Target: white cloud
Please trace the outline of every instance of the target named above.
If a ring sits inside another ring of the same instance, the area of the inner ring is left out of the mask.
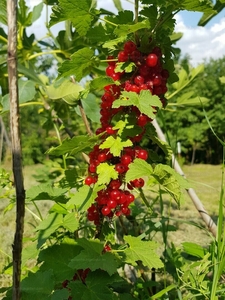
[[[195,66],[200,63],[201,63],[206,59],[212,58],[217,59],[223,57],[225,54],[225,18],[222,18],[218,23],[214,24],[210,27],[189,27],[185,25],[180,15],[177,15],[176,31],[182,32],[183,36],[181,40],[177,42],[177,46],[181,49],[183,55],[185,54],[189,54],[191,58],[191,63]]]

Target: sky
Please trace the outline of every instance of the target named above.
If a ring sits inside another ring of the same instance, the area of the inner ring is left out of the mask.
[[[217,59],[225,56],[225,9],[215,17],[204,27],[196,26],[201,17],[201,13],[195,12],[191,12],[183,11],[176,15],[176,23],[175,32],[183,32],[183,37],[177,42],[176,47],[180,48],[182,55],[188,54],[190,56],[192,65],[195,66],[211,58]],[[31,32],[35,32],[40,39],[40,35],[44,33],[45,12],[43,12],[42,16],[39,20],[34,23],[33,27],[28,30]],[[110,11],[116,12],[116,10],[112,0],[97,0],[98,6],[106,9]],[[121,0],[122,5],[124,9],[133,9],[133,4],[131,4],[131,0]],[[40,0],[27,0],[28,5],[34,6],[40,3]],[[64,25],[57,25],[52,28],[53,33],[56,33],[59,28]]]

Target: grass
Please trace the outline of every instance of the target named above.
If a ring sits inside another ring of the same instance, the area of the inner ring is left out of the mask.
[[[181,203],[181,209],[179,210],[174,206],[169,204],[165,207],[166,213],[176,220],[171,222],[179,229],[175,232],[170,232],[168,236],[170,241],[172,241],[175,245],[179,245],[185,241],[195,242],[205,246],[209,244],[211,239],[206,229],[206,226],[199,215],[190,199],[186,193],[184,203]],[[221,183],[221,166],[204,165],[198,164],[200,165],[188,166],[183,166],[183,171],[202,202],[205,208],[212,217],[216,221],[218,213],[218,207]],[[15,226],[15,208],[3,214],[4,209],[8,203],[8,199],[0,199],[0,222],[1,226],[0,245],[0,287],[10,282],[12,276],[8,276],[1,277],[1,271],[11,256],[11,246],[13,242]],[[36,170],[42,166],[29,166],[24,169],[25,185],[26,189],[34,185],[36,182],[33,176]],[[26,212],[24,236],[28,236],[33,229],[34,219],[31,214]],[[46,203],[43,203],[41,209],[47,211]],[[194,222],[199,226],[193,226]]]

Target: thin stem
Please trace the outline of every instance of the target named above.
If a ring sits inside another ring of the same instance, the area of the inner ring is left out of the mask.
[[[28,60],[31,60],[37,57],[44,55],[51,54],[55,54],[59,53],[64,55],[67,58],[71,57],[70,56],[69,54],[62,50],[51,50],[49,51],[48,51],[36,53],[27,57]]]
[[[139,0],[135,0],[135,6],[134,10],[135,14],[135,23],[138,23],[139,11]],[[137,31],[135,31],[134,35],[135,41],[137,45],[139,44],[139,40]]]
[[[115,27],[119,26],[118,25],[106,19],[100,18],[98,19],[104,22],[114,26]]]
[[[148,201],[145,196],[143,191],[141,187],[139,190],[140,194],[141,197],[146,206],[151,209],[151,207],[149,203],[148,202]]]
[[[54,122],[54,126],[58,140],[61,146],[62,142],[61,137],[59,132],[58,125],[57,127],[56,122]],[[66,160],[65,155],[62,155],[64,168],[65,170],[67,166],[66,165]]]
[[[79,108],[81,115],[83,121],[87,132],[91,137],[93,134],[93,133],[90,127],[87,117],[83,108],[81,100],[79,102]],[[75,80],[73,76],[71,76],[71,80],[74,84],[75,82]]]
[[[24,208],[28,211],[28,212],[34,216],[34,218],[35,218],[40,221],[41,221],[43,220],[38,217],[40,216],[38,216],[34,213],[27,207]]]
[[[8,40],[2,36],[0,34],[0,40],[1,40],[6,43],[8,43]]]
[[[87,132],[91,137],[93,134],[93,133],[91,129],[87,118],[81,102],[80,100],[79,103],[79,108],[81,115],[82,118]]]

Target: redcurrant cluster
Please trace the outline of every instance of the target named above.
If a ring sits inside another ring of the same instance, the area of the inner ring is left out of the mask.
[[[139,51],[135,43],[130,40],[124,44],[123,50],[118,53],[117,59],[112,56],[108,56],[108,65],[106,69],[106,75],[112,78],[116,83],[104,87],[104,93],[101,99],[101,108],[100,112],[101,116],[101,127],[97,129],[96,134],[104,133],[102,143],[110,136],[116,137],[118,133],[113,126],[113,117],[119,113],[126,113],[135,115],[136,123],[140,133],[132,137],[127,136],[127,140],[129,139],[134,146],[124,148],[119,157],[112,154],[109,149],[101,149],[100,145],[95,145],[93,150],[89,153],[90,161],[88,170],[89,174],[85,180],[85,185],[90,185],[94,184],[98,181],[97,170],[98,165],[104,162],[113,165],[118,174],[118,179],[113,179],[104,189],[99,191],[95,201],[88,210],[88,219],[98,225],[105,216],[111,218],[115,215],[117,216],[130,214],[129,204],[133,202],[135,198],[131,191],[134,188],[140,188],[144,186],[144,179],[138,178],[125,185],[125,175],[134,159],[137,158],[147,160],[148,156],[147,150],[141,148],[139,144],[145,132],[145,126],[152,121],[148,116],[140,112],[137,107],[125,107],[113,108],[113,102],[120,98],[122,91],[139,93],[143,90],[149,90],[152,95],[157,95],[165,106],[164,94],[168,91],[166,85],[169,73],[162,65],[162,53],[160,47],[154,47],[150,54],[145,54]],[[117,65],[124,62],[132,62],[135,66],[134,70],[130,73],[122,71],[117,72]]]

